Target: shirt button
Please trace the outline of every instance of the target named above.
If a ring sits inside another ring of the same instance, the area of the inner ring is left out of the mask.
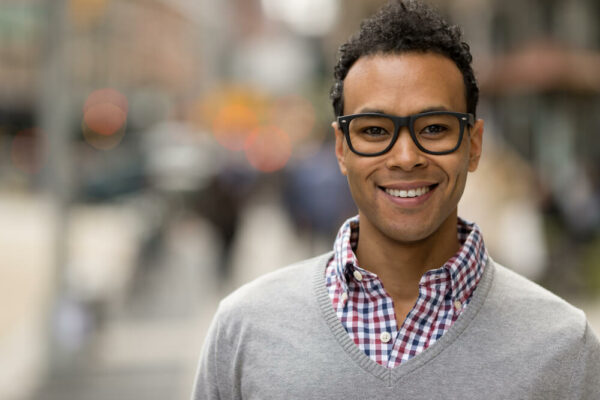
[[[454,303],[455,310],[460,312],[462,309],[462,304],[459,300],[455,300]]]
[[[381,332],[380,338],[381,342],[386,343],[388,343],[391,339],[391,334],[388,332],[383,332],[382,334]]]
[[[343,292],[341,296],[341,300],[344,304],[348,299],[348,295],[347,292]]]
[[[363,277],[361,273],[357,270],[354,270],[353,275],[356,280],[360,282],[361,280],[362,282]]]

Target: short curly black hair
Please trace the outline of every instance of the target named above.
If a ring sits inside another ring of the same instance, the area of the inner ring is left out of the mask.
[[[336,117],[342,115],[344,106],[343,99],[343,82],[353,64],[361,57],[377,54],[397,54],[407,52],[434,52],[450,58],[457,66],[463,75],[467,107],[467,112],[475,114],[479,95],[479,90],[471,64],[472,58],[469,45],[463,41],[461,29],[457,26],[451,26],[432,8],[418,1],[410,0],[392,0],[374,15],[362,22],[359,31],[340,47],[337,63],[334,69],[334,83],[330,92],[330,96]]]

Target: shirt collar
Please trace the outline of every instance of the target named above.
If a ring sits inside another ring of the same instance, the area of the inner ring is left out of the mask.
[[[357,216],[347,219],[338,232],[334,245],[334,257],[335,273],[339,282],[342,286],[343,291],[347,291],[348,287],[347,274],[351,274],[353,269],[358,268],[358,262],[355,255],[356,246],[358,242],[359,226],[359,217]]]
[[[457,231],[459,242],[461,246],[456,254],[452,257],[440,268],[427,271],[423,276],[420,285],[427,285],[436,284],[441,274],[449,274],[453,300],[459,300],[462,304],[469,298],[482,273],[488,257],[479,227],[474,223],[458,218]],[[376,275],[360,267],[355,254],[359,233],[359,215],[347,219],[338,232],[334,245],[334,256],[335,274],[344,291],[348,290],[348,280],[352,278],[353,271],[358,270],[364,278],[377,278]]]

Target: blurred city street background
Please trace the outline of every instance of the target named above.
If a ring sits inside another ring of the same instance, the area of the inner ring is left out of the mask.
[[[188,399],[203,338],[219,300],[236,287],[268,271],[330,249],[339,225],[356,211],[334,158],[331,125],[333,115],[328,95],[337,48],[384,0],[3,0],[0,11],[0,400]],[[600,60],[600,2],[593,0],[431,0],[450,20],[462,26],[473,53],[482,94],[477,115],[486,121],[482,165],[469,179],[459,214],[480,224],[491,256],[583,308],[596,332],[600,332]]]

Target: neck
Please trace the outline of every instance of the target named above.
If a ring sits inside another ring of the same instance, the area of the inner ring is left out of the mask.
[[[418,295],[419,281],[426,271],[440,267],[457,252],[460,246],[457,235],[457,216],[455,210],[434,233],[423,239],[412,242],[400,242],[384,235],[368,223],[363,224],[361,219],[358,247],[356,253],[360,266],[378,275],[387,291],[395,301],[413,301]]]

